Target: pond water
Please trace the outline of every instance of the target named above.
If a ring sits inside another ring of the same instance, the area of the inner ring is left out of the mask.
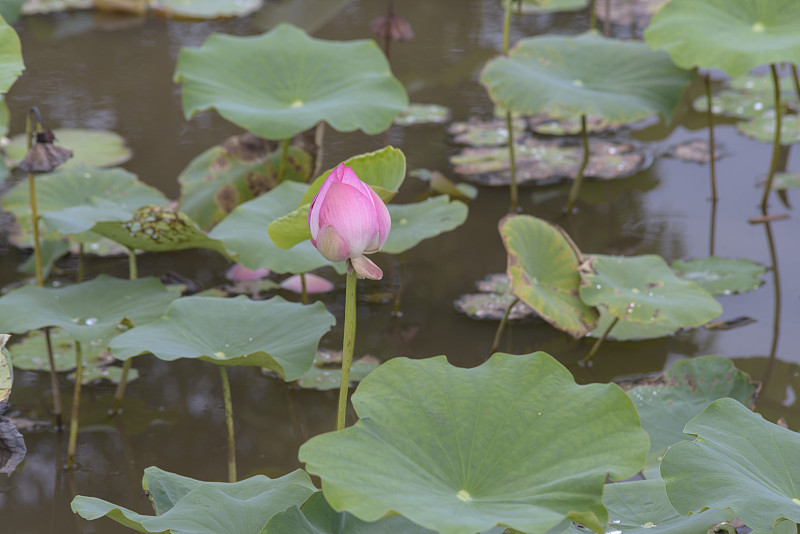
[[[270,2],[255,16],[227,21],[187,22],[80,12],[22,18],[15,26],[20,35],[27,69],[8,95],[12,135],[22,131],[27,107],[39,105],[48,127],[104,128],[124,135],[135,156],[123,166],[174,199],[180,194],[176,177],[194,156],[240,130],[210,112],[185,121],[181,109],[180,88],[171,81],[179,48],[199,45],[214,31],[248,36],[265,31],[286,19],[325,39],[372,38],[368,22],[384,10],[383,1],[292,1]],[[145,355],[133,363],[142,377],[129,385],[122,415],[109,421],[113,385],[84,388],[76,471],[64,472],[66,437],[49,428],[51,401],[46,374],[17,372],[11,414],[46,423],[25,432],[28,457],[12,477],[0,476],[0,531],[10,533],[131,532],[108,521],[86,522],[72,515],[68,504],[75,494],[97,496],[145,513],[150,508],[140,488],[143,468],[152,465],[201,480],[226,479],[226,435],[219,374],[212,365],[196,361],[162,362]],[[746,294],[721,297],[724,320],[749,315],[757,322],[727,331],[694,330],[652,342],[605,342],[589,368],[576,365],[593,343],[588,339],[576,341],[541,322],[511,325],[500,348],[513,354],[544,350],[568,366],[579,382],[607,381],[620,376],[662,371],[679,358],[720,353],[764,383],[756,408],[771,421],[783,416],[791,429],[800,429],[800,410],[795,400],[800,360],[800,282],[795,275],[800,264],[800,222],[794,217],[771,224],[780,275],[779,294],[771,271],[760,289]],[[466,223],[454,232],[424,242],[401,258],[379,254],[374,257],[386,274],[382,282],[361,283],[356,354],[370,353],[383,360],[398,356],[421,358],[445,353],[452,364],[472,367],[487,359],[497,323],[474,321],[456,312],[452,303],[462,294],[474,291],[474,281],[506,268],[505,254],[496,226],[509,207],[506,188],[481,188]],[[623,181],[585,184],[577,214],[562,216],[567,185],[521,189],[522,211],[563,225],[583,251],[612,254],[659,254],[669,261],[708,256],[710,208],[707,167],[659,156],[651,168]],[[450,106],[455,120],[492,116],[492,105],[477,79],[482,65],[500,51],[502,36],[502,11],[498,0],[440,0],[436,2],[398,2],[398,11],[413,24],[415,40],[392,45],[392,67],[413,101]],[[313,435],[334,429],[336,394],[296,390],[251,368],[231,368],[239,478],[261,473],[276,477],[299,467],[297,448]],[[716,129],[726,155],[718,164],[719,189],[716,254],[772,264],[765,225],[750,225],[746,219],[759,215],[757,179],[766,173],[771,147],[742,137],[729,122]],[[435,169],[453,177],[448,158],[457,151],[442,126],[391,127],[388,140],[405,152],[409,167]],[[212,251],[141,256],[140,276],[177,272],[203,289],[222,284],[228,264]],[[704,117],[690,109],[691,98],[703,89],[696,84],[682,102],[672,127],[652,126],[634,132],[633,138],[655,153],[683,141],[707,137]],[[588,13],[515,17],[510,41],[546,32],[579,33],[588,27]],[[328,131],[324,167],[385,145],[385,135],[339,134]],[[2,243],[0,250],[0,284],[6,286],[24,278],[15,268],[27,255]],[[101,272],[127,277],[126,258],[95,258],[88,263],[89,277]],[[322,300],[342,322],[345,284],[331,272],[323,273],[337,283],[337,291]],[[424,193],[426,184],[409,177],[395,202],[410,202]],[[393,317],[390,293],[403,278],[401,317]],[[341,348],[340,324],[321,340],[323,348]],[[70,399],[72,384],[62,377],[63,398]],[[71,277],[74,259],[58,263]],[[773,196],[772,212],[787,211]],[[630,28],[613,28],[615,35],[629,36]]]

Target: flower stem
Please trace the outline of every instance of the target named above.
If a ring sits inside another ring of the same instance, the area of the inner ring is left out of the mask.
[[[772,183],[775,175],[780,148],[782,121],[782,111],[780,97],[780,83],[776,66],[773,62],[770,66],[772,74],[776,114],[775,119],[775,132],[770,167],[761,202],[761,209],[763,214],[766,214],[768,197],[772,187]]]
[[[714,127],[712,107],[712,99],[710,75],[707,73],[704,78],[708,107],[707,113],[709,128],[709,142],[710,170],[712,197],[712,202],[716,202],[718,198],[717,192],[715,158],[715,146]]]
[[[76,368],[75,377],[75,386],[73,394],[73,403],[72,408],[68,446],[67,463],[67,467],[72,468],[76,451],[77,437],[79,421],[80,395],[82,383],[83,370],[82,353],[81,343],[76,340],[75,343]]]
[[[595,355],[603,342],[607,337],[619,321],[619,317],[615,317],[614,319],[608,327],[603,333],[601,337],[596,340],[587,356],[580,362],[584,364],[588,364]]]
[[[355,272],[348,272],[346,286],[346,296],[344,326],[344,334],[342,364],[342,373],[338,405],[336,430],[342,430],[345,426],[345,421],[347,401],[349,388],[349,382],[350,368],[352,363],[356,330],[356,277]]]
[[[291,139],[288,138],[281,141],[281,154],[279,170],[277,181],[279,184],[283,182],[285,175],[286,168],[288,157],[288,152]]]
[[[301,287],[301,302],[304,306],[308,304],[308,300],[307,285],[306,280],[305,273],[300,273]]]
[[[797,65],[793,64],[792,63],[791,68],[792,74],[795,88],[798,98],[800,98],[800,78],[798,75],[798,69]]]
[[[590,30],[598,30],[598,24],[596,12],[596,0],[591,0],[590,9]]]
[[[496,332],[490,352],[490,356],[495,353],[499,346],[502,335],[511,311],[514,306],[521,300],[517,297],[509,304]]]
[[[129,373],[132,366],[132,358],[129,358],[124,361],[121,376],[115,392],[114,401],[110,414],[112,416],[120,413],[121,403],[124,397]],[[129,280],[136,280],[138,277],[138,271],[136,255],[134,249],[128,249],[129,259]]]
[[[236,458],[233,413],[231,393],[229,377],[225,366],[219,364],[219,368],[223,390],[223,397],[227,429],[228,455],[228,481],[232,483],[237,481],[236,472]]]
[[[78,268],[76,278],[76,283],[80,283],[83,282],[85,274],[84,269],[84,243],[81,242],[79,245],[78,258]]]
[[[587,129],[587,119],[585,114],[581,114],[581,128],[583,151],[583,159],[577,175],[570,190],[568,200],[565,209],[567,213],[571,212],[578,197],[585,170],[588,164],[590,155],[589,150],[589,143]]]
[[[57,375],[55,371],[55,365],[51,338],[50,333],[50,327],[42,328],[45,339],[50,370],[51,389],[53,394],[54,409],[54,413],[56,421],[56,431],[61,432],[63,428],[62,409],[62,400]]]
[[[503,44],[502,53],[506,55],[509,49],[510,33],[510,23],[512,8],[512,0],[504,0],[504,11],[503,34]]]
[[[508,134],[509,160],[510,166],[510,175],[511,181],[510,185],[511,205],[511,211],[516,213],[518,209],[518,192],[516,178],[515,149],[514,145],[513,124],[512,115],[511,111],[506,111],[506,123]]]

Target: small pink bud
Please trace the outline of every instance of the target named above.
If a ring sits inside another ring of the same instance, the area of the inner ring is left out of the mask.
[[[226,273],[226,277],[230,280],[234,282],[250,281],[257,280],[264,278],[270,274],[269,270],[265,268],[262,268],[254,270],[249,269],[243,265],[237,263],[230,268]]]
[[[391,227],[391,222],[388,210],[383,202],[372,189],[358,178],[353,170],[342,163],[330,173],[312,202],[309,211],[309,227],[312,237],[311,242],[328,260],[335,261],[351,260],[357,275],[378,280],[382,275],[381,270],[363,255],[378,252],[385,242]],[[370,269],[354,267],[356,264],[363,266],[371,265]]]

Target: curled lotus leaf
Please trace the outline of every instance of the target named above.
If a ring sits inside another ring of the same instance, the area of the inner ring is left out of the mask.
[[[800,63],[800,3],[793,0],[706,0],[699,2],[692,0],[672,0],[663,6],[653,17],[651,23],[644,33],[645,40],[653,48],[667,51],[677,66],[687,69],[698,67],[719,69],[734,77],[746,74],[757,66],[781,62]]]
[[[182,98],[184,114],[188,118],[201,111],[213,108],[226,119],[258,136],[274,140],[287,139],[324,121],[336,130],[347,132],[359,129],[369,134],[376,134],[389,128],[394,118],[408,106],[408,98],[402,85],[393,75],[384,55],[373,40],[339,42],[311,38],[303,30],[288,24],[281,24],[261,36],[241,37],[212,34],[200,48],[182,48],[177,61],[175,80],[183,85]],[[241,61],[231,61],[231,57],[243,59],[259,68],[242,68]]]
[[[56,143],[73,151],[73,156],[57,168],[61,170],[74,167],[80,164],[91,165],[97,167],[112,167],[127,162],[132,156],[132,152],[125,144],[124,138],[114,132],[99,130],[67,128],[53,130]],[[11,162],[12,166],[18,165],[27,152],[27,142],[24,134],[18,134],[11,138],[9,145],[5,149],[6,154]]]
[[[598,315],[596,310],[582,301],[579,295],[581,279],[577,269],[582,260],[580,253],[567,234],[559,227],[537,218],[524,215],[511,215],[500,220],[499,230],[507,252],[507,274],[512,293],[528,305],[547,322],[577,339],[583,336],[595,327]]]
[[[765,273],[766,267],[751,260],[743,258],[724,258],[716,256],[710,257],[685,261],[677,261],[672,264],[672,269],[683,278],[694,281],[713,295],[727,295],[755,290],[764,283],[759,277]]]
[[[395,512],[419,525],[444,534],[472,534],[503,525],[524,532],[543,533],[569,519],[581,523],[601,534],[608,515],[600,502],[605,478],[624,479],[640,470],[649,444],[631,401],[615,384],[578,386],[568,371],[551,356],[541,352],[523,355],[495,354],[485,363],[472,369],[455,368],[442,356],[421,360],[395,358],[381,365],[361,382],[352,399],[359,420],[354,426],[312,438],[300,448],[299,455],[308,472],[321,478],[324,495],[334,509],[349,512],[363,521],[375,521]]]

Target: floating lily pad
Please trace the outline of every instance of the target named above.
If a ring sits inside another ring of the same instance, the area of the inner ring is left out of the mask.
[[[159,14],[169,17],[196,19],[210,19],[240,17],[255,13],[263,4],[263,0],[151,0],[150,9]]]
[[[728,89],[718,92],[712,96],[712,113],[729,117],[748,119],[759,117],[769,110],[774,110],[774,97],[772,93],[757,93]],[[706,113],[708,109],[707,96],[701,96],[694,100],[693,107],[699,112]],[[783,103],[797,97],[788,92],[781,96]]]
[[[675,326],[672,322],[654,321],[650,323],[642,323],[630,322],[620,319],[607,336],[607,339],[622,341],[655,339],[672,335],[679,331],[680,327]],[[601,337],[607,330],[616,317],[601,305],[598,309],[600,313],[596,328],[587,335],[596,338]]]
[[[657,113],[662,115],[667,123],[671,120],[672,113],[693,75],[674,66],[666,53],[654,51],[643,43],[605,38],[591,32],[577,37],[546,35],[520,40],[507,56],[501,56],[488,62],[481,75],[481,82],[488,90],[493,102],[507,109],[528,114],[545,112],[555,117],[578,118],[582,115],[599,115],[616,122],[630,122],[646,118]]]
[[[796,452],[800,447],[800,437],[796,433],[766,421],[734,399],[724,398],[715,401],[686,425],[684,432],[697,437],[694,441],[683,441],[672,446],[665,455],[661,467],[661,474],[666,484],[669,501],[678,512],[685,515],[708,507],[715,508],[730,507],[745,524],[751,528],[766,531],[771,530],[777,521],[789,520],[800,524],[800,495],[797,490],[800,485],[800,466]]]
[[[558,136],[571,135],[577,135],[581,133],[582,129],[580,118],[565,118],[559,119],[546,114],[538,114],[528,118],[528,123],[531,129],[537,134]],[[622,123],[609,121],[601,116],[592,115],[587,117],[587,132],[592,134],[607,133],[615,131],[622,127]]]
[[[457,311],[465,314],[473,319],[499,321],[503,319],[508,308],[517,297],[509,293],[500,293],[484,292],[486,293],[464,294],[453,302]],[[535,315],[534,310],[524,302],[520,300],[511,310],[507,320],[518,321]]]
[[[22,7],[22,13],[26,15],[52,13],[71,10],[84,9],[91,9],[93,6],[93,0],[26,0]]]
[[[761,142],[774,142],[776,121],[774,108],[765,112],[761,115],[748,121],[738,123],[736,126],[738,131],[746,136]],[[800,142],[800,116],[783,114],[781,122],[781,131],[780,144],[785,145],[789,145]]]
[[[13,28],[0,17],[0,94],[5,94],[10,88],[25,68],[21,52],[21,47],[19,38]]]
[[[712,509],[685,517],[677,513],[668,500],[664,482],[660,480],[639,480],[621,483],[607,484],[604,489],[603,503],[608,510],[610,522],[606,532],[610,534],[705,534],[712,532],[715,525],[724,521],[733,521],[736,517],[730,509]],[[586,530],[573,525],[563,534],[586,534]]]
[[[355,156],[344,161],[345,165],[351,167],[358,177],[364,182],[372,187],[381,198],[385,202],[391,199],[397,191],[405,178],[406,168],[406,159],[402,151],[390,146],[373,152]],[[306,191],[295,210],[275,220],[269,224],[268,231],[270,238],[279,248],[288,249],[302,242],[311,238],[308,222],[308,209],[310,204],[327,177],[333,169],[329,169],[316,179]]]
[[[154,467],[149,467],[145,471],[143,486],[148,490],[157,515],[153,516],[140,514],[94,497],[76,496],[70,504],[73,512],[88,520],[106,517],[138,532],[151,533],[173,532],[215,534],[251,534],[261,532],[272,517],[292,506],[299,506],[309,498],[316,490],[307,474],[300,469],[274,480],[260,474],[235,483],[203,482],[166,472]]]
[[[631,257],[619,257],[603,255],[593,255],[581,269],[580,299],[588,305],[606,308],[614,316],[624,321],[644,324],[663,323],[676,329],[701,326],[719,315],[723,309],[705,289],[694,282],[676,277],[662,258],[655,255],[646,255]]]
[[[188,215],[204,229],[208,229],[228,215],[237,205],[254,198],[276,187],[280,166],[281,150],[272,150],[269,142],[248,133],[239,136],[233,136],[220,145],[210,148],[192,160],[178,178],[181,188],[180,210]],[[313,163],[310,155],[299,147],[289,146],[285,171],[285,180],[304,182],[311,177]]]
[[[491,146],[507,146],[509,138],[506,119],[494,119],[487,121],[472,118],[465,122],[455,122],[448,127],[448,131],[455,143],[476,147]],[[525,132],[525,121],[519,117],[512,120],[512,127],[515,140],[520,138]]]
[[[320,350],[315,356],[313,366],[302,376],[297,381],[298,386],[305,389],[330,390],[339,389],[341,382],[341,373],[342,355],[341,351],[336,352]],[[363,357],[353,360],[349,376],[350,384],[360,382],[366,375],[379,366],[380,362],[377,358],[368,355]]]
[[[523,144],[515,145],[516,178],[518,184],[541,183],[551,182],[563,179],[573,179],[580,167],[583,157],[583,148],[571,141],[526,139]],[[584,176],[589,179],[611,179],[628,177],[648,167],[652,160],[630,143],[618,143],[592,138],[590,142],[590,157]],[[507,148],[468,148],[450,158],[456,172],[464,175],[466,179],[483,185],[494,186],[506,186],[510,184],[510,167],[509,152]]]
[[[469,370],[450,366],[444,356],[422,360],[395,358],[381,365],[361,382],[351,400],[360,420],[352,427],[314,437],[300,448],[299,455],[309,473],[321,477],[324,494],[334,509],[346,511],[365,521],[375,521],[395,512],[424,527],[447,534],[478,532],[501,525],[526,532],[544,532],[567,519],[580,522],[601,533],[608,516],[600,500],[607,473],[614,479],[625,479],[640,470],[649,444],[630,400],[616,385],[577,386],[568,371],[548,354],[540,353],[522,355],[494,354],[485,364]]]
[[[572,11],[576,11],[584,9],[588,6],[590,0],[551,0],[547,2],[543,2],[534,0],[522,0],[520,10],[522,14],[535,14],[559,12]]]
[[[689,140],[672,147],[666,155],[679,159],[683,161],[704,164],[708,164],[711,160],[708,141],[704,140]],[[720,144],[715,144],[714,159],[718,160],[725,156],[723,148]]]
[[[694,358],[680,360],[667,370],[656,384],[638,386],[629,390],[628,394],[636,406],[644,428],[650,437],[650,452],[647,459],[646,470],[656,469],[667,449],[675,444],[688,438],[683,432],[684,425],[706,408],[709,403],[722,397],[730,397],[748,406],[753,402],[757,387],[745,373],[736,369],[731,361],[720,356],[702,356]],[[657,470],[654,474],[658,477]]]
[[[648,25],[654,13],[664,5],[668,0],[605,0],[595,2],[594,5],[598,19],[606,21],[606,3],[610,2],[608,19],[611,23],[623,26],[630,26],[635,25],[638,27],[643,28]]]
[[[478,193],[477,188],[471,184],[454,182],[438,171],[433,171],[420,168],[409,171],[409,175],[429,183],[431,191],[436,194],[443,194],[448,196],[452,199],[467,202],[476,198]]]
[[[407,126],[421,124],[439,124],[447,122],[450,118],[451,113],[449,108],[440,105],[432,104],[422,104],[412,103],[394,119],[394,123],[403,126]]]
[[[506,217],[500,221],[499,229],[508,255],[507,273],[512,292],[532,308],[551,325],[579,339],[595,327],[598,315],[596,310],[586,304],[579,298],[578,291],[581,280],[577,267],[582,260],[579,251],[566,233],[560,228],[535,217],[522,215]]]
[[[310,241],[301,242],[289,249],[284,249],[275,245],[266,230],[272,221],[291,213],[298,204],[307,190],[309,185],[285,181],[273,190],[239,206],[210,232],[209,237],[222,241],[227,249],[238,255],[238,260],[251,269],[266,268],[277,273],[297,273],[310,271],[325,266],[331,266],[342,275],[346,269],[344,262],[332,262],[323,257]]]
[[[691,0],[674,0],[664,5],[654,16],[643,37],[652,48],[666,50],[677,66],[687,69],[697,67],[721,69],[733,77],[746,74],[757,66],[781,62],[800,63],[800,4],[793,0],[770,0],[768,4],[751,0],[706,0],[701,3]]]
[[[755,290],[764,283],[759,277],[766,271],[766,267],[748,259],[723,258],[716,256],[707,258],[684,261],[677,261],[672,264],[672,269],[683,278],[697,283],[713,295],[727,295]]]
[[[296,380],[311,367],[319,340],[336,321],[321,302],[305,306],[276,297],[263,301],[252,301],[244,296],[234,298],[186,297],[176,300],[161,320],[133,329],[117,337],[111,342],[110,347],[117,358],[124,360],[149,351],[161,360],[170,361],[181,358],[195,358],[221,365],[240,366],[253,365],[268,368],[288,381]]]
[[[234,260],[222,241],[210,237],[199,228],[196,223],[183,213],[170,211],[160,206],[148,205],[137,209],[131,218],[124,221],[102,222],[95,225],[91,230],[132,250],[136,249],[155,252],[183,250],[193,248],[204,248],[212,250]]]
[[[60,170],[71,168],[79,164],[85,164],[97,167],[110,167],[119,165],[129,160],[132,156],[131,150],[125,146],[125,140],[114,132],[98,130],[64,128],[53,130],[57,143],[73,151],[73,156],[60,166]],[[24,133],[12,137],[9,145],[4,149],[13,166],[17,166],[27,152],[27,142]]]
[[[408,106],[408,98],[402,85],[393,75],[383,53],[373,40],[343,42],[314,39],[298,28],[287,24],[281,24],[262,36],[238,37],[214,34],[199,48],[182,48],[178,58],[174,80],[183,84],[182,98],[184,113],[188,119],[198,112],[213,108],[229,121],[261,137],[269,139],[287,139],[324,121],[336,130],[348,132],[359,129],[369,134],[380,133],[388,128],[396,116]],[[230,58],[246,58],[249,64],[258,65],[257,69],[244,68]]]
[[[422,241],[452,230],[463,224],[466,220],[468,213],[468,208],[464,203],[450,200],[447,196],[437,196],[418,203],[401,205],[388,205],[392,223],[391,230],[382,250],[388,253],[398,254],[411,249]]]
[[[800,188],[800,173],[776,173],[773,180],[773,189],[781,189]]]
[[[135,280],[121,280],[102,274],[90,281],[61,288],[45,288],[37,286],[26,286],[8,293],[0,298],[0,322],[7,331],[14,333],[23,333],[49,326],[61,327],[72,338],[85,343],[109,338],[118,333],[120,323],[137,325],[150,322],[161,316],[166,308],[177,296],[154,278],[143,278]]]

